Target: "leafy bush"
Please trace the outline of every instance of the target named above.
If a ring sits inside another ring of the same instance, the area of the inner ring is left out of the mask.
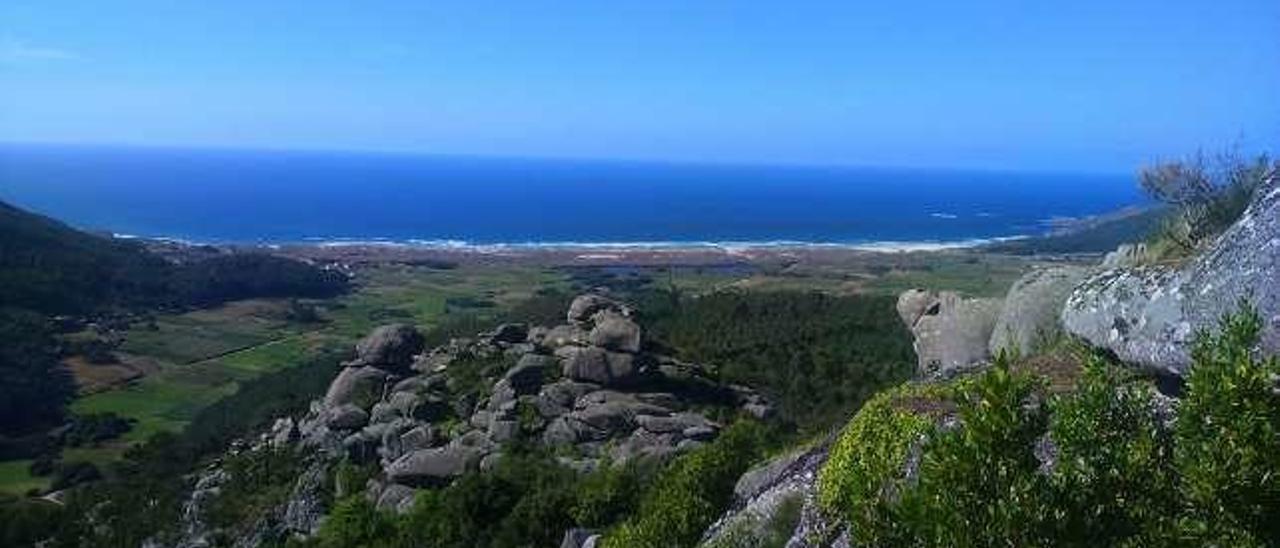
[[[1024,374],[1010,373],[1002,356],[988,372],[941,387],[908,386],[876,397],[851,421],[820,474],[819,499],[825,509],[847,518],[855,543],[868,545],[977,546],[993,545],[1162,546],[1167,545],[1276,546],[1280,535],[1280,362],[1253,358],[1261,324],[1256,312],[1247,309],[1223,320],[1221,335],[1201,337],[1196,347],[1185,398],[1177,405],[1175,427],[1166,426],[1168,412],[1158,405],[1151,386],[1096,358],[1089,363],[1076,391],[1061,395],[1044,406],[1040,382]],[[950,400],[956,403],[954,414],[944,408]],[[923,410],[944,409],[931,416]]]
[[[1153,410],[1153,391],[1150,386],[1135,382],[1106,361],[1096,357],[1086,362],[1085,371],[1075,394],[1061,398],[1054,405],[1048,433],[1057,450],[1052,478],[1056,509],[1054,538],[1065,543],[1094,546],[1113,545],[1126,541],[1150,545],[1168,544],[1161,537],[1174,525],[1171,518],[1178,514],[1176,474],[1172,459],[1173,440]]]
[[[1029,376],[1010,372],[1002,355],[993,367],[957,391],[959,428],[942,430],[928,442],[920,461],[917,485],[901,493],[900,516],[913,537],[928,546],[987,546],[993,538],[1017,546],[1039,545],[1041,480],[1036,473],[1038,462],[1034,452],[1036,440],[1045,431],[1046,411],[1038,401],[1036,380]]]
[[[1249,311],[1224,319],[1222,332],[1215,336],[1202,336],[1195,347],[1186,397],[1179,407],[1175,455],[1180,473],[1183,494],[1194,510],[1188,522],[1192,532],[1204,539],[1251,537],[1259,542],[1273,545],[1280,542],[1280,365],[1275,357],[1265,361],[1254,359],[1251,353],[1259,339],[1261,320],[1255,311]]]
[[[720,515],[732,495],[734,484],[750,465],[761,457],[768,444],[769,434],[760,423],[744,421],[727,428],[714,442],[678,458],[658,476],[646,491],[637,512],[605,536],[604,546],[610,548],[663,548],[696,544],[704,530]]]
[[[935,432],[939,414],[953,410],[951,386],[936,384],[907,384],[881,393],[865,404],[832,447],[828,459],[819,476],[819,501],[823,508],[842,517],[852,524],[856,541],[869,545],[892,544],[906,533],[897,530],[900,524],[893,505],[894,494],[906,487],[904,464],[913,445],[921,444]]]

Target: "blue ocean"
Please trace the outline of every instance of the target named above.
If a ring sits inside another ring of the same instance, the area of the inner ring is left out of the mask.
[[[785,243],[864,244],[879,242],[958,242],[1043,233],[1049,219],[1099,214],[1144,201],[1130,174],[1031,173],[836,167],[784,167],[416,155],[404,154],[16,145],[0,146],[0,199],[68,222],[78,227],[146,237],[165,237],[201,242],[278,243],[339,241],[456,242],[461,244],[654,243]]]

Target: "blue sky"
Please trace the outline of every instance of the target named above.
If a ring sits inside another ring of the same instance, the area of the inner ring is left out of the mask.
[[[9,0],[0,7],[0,141],[392,150],[495,155],[643,158],[699,161],[1123,171],[1155,158],[1236,143],[1248,150],[1280,150],[1280,3],[1275,0],[1189,0],[744,2],[687,1],[487,2],[154,1],[77,2]]]

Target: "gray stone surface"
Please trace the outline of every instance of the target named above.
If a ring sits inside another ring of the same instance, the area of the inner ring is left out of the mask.
[[[390,370],[407,369],[412,363],[415,356],[423,350],[424,338],[414,327],[403,324],[392,324],[378,327],[356,344],[356,357],[351,366],[374,366]]]
[[[1010,288],[993,329],[989,344],[989,352],[993,357],[1002,350],[1023,355],[1030,355],[1038,344],[1049,341],[1061,333],[1060,311],[1074,288],[1090,273],[1085,267],[1069,266],[1055,266],[1036,269],[1023,276]]]
[[[990,340],[1002,306],[1002,299],[977,299],[963,298],[954,292],[926,293],[927,299],[920,295],[918,290],[911,290],[899,298],[900,310],[904,318],[912,316],[920,302],[927,302],[917,319],[909,326],[915,338],[914,346],[918,359],[919,372],[923,376],[945,376],[988,360]]]
[[[562,361],[562,374],[572,380],[601,384],[606,386],[624,384],[633,380],[638,372],[633,355],[607,351],[601,347],[575,347]]]
[[[630,310],[624,305],[612,299],[600,295],[590,294],[585,294],[577,297],[572,301],[566,315],[569,324],[580,324],[588,322],[600,311],[611,310],[625,316],[630,316]]]
[[[331,407],[347,404],[353,404],[363,408],[368,408],[381,397],[384,381],[388,375],[383,371],[374,367],[349,367],[343,369],[331,383],[325,396],[324,401],[325,405]]]
[[[393,462],[386,470],[387,476],[390,481],[411,486],[429,486],[438,485],[476,468],[483,453],[477,448],[461,445],[451,445],[443,447],[427,449],[410,452]]]
[[[641,346],[641,329],[635,322],[612,311],[604,311],[597,314],[594,318],[594,326],[589,335],[589,341],[593,345],[614,351],[634,353],[639,351]]]
[[[1245,214],[1198,256],[1180,266],[1152,266],[1108,269],[1088,278],[1072,293],[1062,311],[1062,323],[1067,330],[1094,345],[1112,351],[1121,359],[1152,370],[1178,375],[1184,375],[1190,366],[1192,345],[1197,332],[1216,330],[1220,317],[1237,310],[1240,300],[1248,300],[1257,308],[1263,321],[1260,351],[1271,356],[1280,353],[1280,187],[1273,177],[1260,187]]]
[[[343,430],[353,430],[361,428],[369,421],[369,414],[359,407],[352,404],[345,404],[334,408],[329,411],[326,421],[327,426],[332,429]]]

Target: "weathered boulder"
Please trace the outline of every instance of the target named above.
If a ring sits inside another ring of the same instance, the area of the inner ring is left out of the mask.
[[[424,338],[414,327],[403,324],[392,324],[378,327],[356,344],[356,358],[349,365],[354,366],[374,366],[392,371],[406,369],[413,363],[414,357],[423,350]]]
[[[503,377],[518,395],[536,393],[543,380],[545,371],[555,360],[549,356],[529,353],[521,356],[516,365],[506,372]]]
[[[605,310],[595,316],[595,323],[589,335],[589,340],[592,345],[615,351],[635,353],[639,351],[641,346],[641,331],[639,326],[631,320],[614,312]]]
[[[577,297],[572,301],[567,313],[567,319],[570,324],[578,325],[588,322],[598,313],[605,310],[610,310],[624,316],[630,316],[631,312],[628,307],[612,299],[597,294],[585,294]]]
[[[368,423],[369,418],[369,414],[358,406],[351,404],[344,404],[330,410],[326,419],[326,423],[329,428],[339,430],[353,430],[361,428]]]
[[[1116,354],[1121,359],[1156,371],[1179,375],[1185,374],[1190,366],[1192,345],[1197,332],[1215,330],[1222,315],[1237,311],[1239,302],[1246,300],[1256,307],[1263,321],[1260,350],[1269,355],[1280,353],[1280,183],[1275,176],[1259,187],[1246,212],[1200,255],[1180,266],[1155,266],[1109,269],[1088,278],[1073,291],[1060,314],[1067,331]]]
[[[761,464],[749,470],[741,476],[734,486],[734,496],[736,500],[744,501],[756,496],[775,484],[798,462],[806,455],[807,451],[803,450],[794,450]]]
[[[1060,318],[1062,307],[1071,292],[1089,273],[1089,269],[1073,266],[1057,266],[1033,270],[1015,282],[1007,294],[1002,308],[995,324],[989,344],[989,352],[994,356],[1003,350],[1028,355],[1034,351],[1036,345],[1052,338],[1062,332]]]
[[[937,294],[920,289],[912,289],[906,291],[899,295],[896,307],[901,320],[909,329],[913,328],[916,322],[925,312],[928,307],[937,300]]]
[[[553,328],[546,332],[546,333],[539,342],[542,346],[553,349],[567,345],[583,343],[587,340],[587,332],[575,325],[561,325]]]
[[[386,472],[388,479],[393,482],[413,486],[429,486],[438,485],[476,468],[484,452],[474,447],[458,444],[453,444],[443,447],[418,450],[406,454],[388,466]]]
[[[528,336],[528,328],[526,324],[511,323],[498,326],[489,338],[490,342],[495,343],[521,343],[525,342]]]
[[[396,512],[402,514],[407,512],[412,506],[415,492],[413,488],[395,483],[393,483],[383,488],[376,502],[376,506],[379,510]]]
[[[582,396],[599,389],[600,385],[572,381],[566,379],[544,386],[540,391],[534,401],[534,406],[544,418],[553,418],[564,414],[572,410],[576,401]]]
[[[331,383],[324,398],[325,406],[334,407],[346,404],[353,404],[359,407],[367,408],[380,399],[382,395],[383,385],[387,375],[384,371],[374,367],[350,367],[342,369]]]
[[[571,380],[590,382],[605,385],[613,385],[624,384],[635,379],[638,372],[634,357],[629,354],[610,352],[598,347],[572,347],[562,363],[562,374]]]
[[[989,358],[988,347],[1002,303],[1000,299],[963,298],[954,292],[928,293],[931,297],[918,318],[909,326],[915,338],[915,346],[920,374],[924,376],[948,375],[956,371],[985,361]],[[922,299],[914,290],[899,298],[900,310],[913,313]],[[912,314],[903,314],[904,319]]]

